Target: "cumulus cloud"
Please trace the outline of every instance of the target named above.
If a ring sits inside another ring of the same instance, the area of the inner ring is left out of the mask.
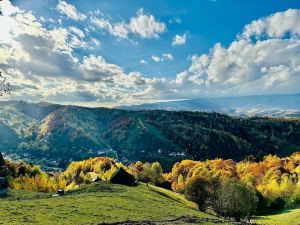
[[[162,59],[165,60],[171,61],[175,59],[174,58],[172,54],[168,53],[163,53],[162,55]]]
[[[147,64],[147,61],[143,59],[141,59],[140,62],[140,64]]]
[[[187,34],[180,35],[176,34],[173,38],[172,42],[172,46],[180,45],[184,45],[186,42],[187,38]]]
[[[159,38],[160,34],[166,31],[166,25],[156,19],[153,15],[149,14],[145,14],[143,9],[139,9],[135,17],[131,17],[129,22],[127,23],[124,21],[116,23],[112,23],[108,19],[102,18],[92,17],[91,22],[97,27],[107,31],[112,35],[119,38],[124,39],[128,39],[128,35],[136,35],[142,38],[148,39],[155,38]]]
[[[59,0],[59,2],[57,6],[56,7],[57,11],[63,15],[65,15],[70,18],[77,21],[81,20],[81,21],[86,19],[86,16],[78,11],[74,5],[69,4],[66,2],[62,0]]]
[[[160,62],[161,61],[160,57],[154,55],[152,56],[151,57],[154,62]]]
[[[298,53],[300,49],[299,31],[300,23],[300,10],[287,10],[287,11],[274,14],[264,18],[254,21],[250,24],[245,26],[244,31],[238,36],[237,40],[233,42],[226,48],[217,43],[209,54],[200,55],[200,56],[195,55],[191,58],[192,64],[188,70],[189,74],[188,80],[200,85],[204,89],[204,93],[211,95],[239,95],[299,92],[299,88],[297,84],[300,80],[299,70],[300,68],[300,59]]]
[[[144,13],[143,9],[139,9],[137,13],[136,17],[132,17],[130,20],[129,27],[130,31],[136,34],[137,34],[143,38],[158,38],[160,33],[162,33],[166,31],[166,26],[164,23],[157,21],[153,15],[149,15],[145,14]]]
[[[175,59],[174,58],[172,54],[170,53],[162,53],[162,55],[160,56],[155,55],[151,56],[152,60],[155,62],[171,61]]]
[[[299,24],[300,18],[300,9],[290,9],[283,12],[278,12],[270,16],[256,20],[249,24],[245,26],[243,33],[241,34],[241,38],[248,38],[248,39],[253,37],[258,39],[263,38],[277,38],[292,37],[296,38],[300,36],[300,28]]]

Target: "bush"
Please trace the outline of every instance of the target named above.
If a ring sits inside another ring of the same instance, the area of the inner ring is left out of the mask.
[[[230,217],[235,218],[236,221],[240,221],[241,218],[249,218],[255,211],[257,207],[258,198],[256,197],[255,193],[249,190],[246,185],[242,183],[242,182],[235,178],[231,178],[226,180],[222,183],[217,195],[217,203],[215,207],[215,211],[220,215],[226,217]]]
[[[191,201],[196,203],[201,210],[205,211],[205,209],[209,206],[210,206],[214,205],[216,193],[217,188],[218,190],[219,183],[218,179],[206,179],[199,176],[195,176],[188,180],[188,181],[186,185],[185,193],[184,193],[186,198]]]

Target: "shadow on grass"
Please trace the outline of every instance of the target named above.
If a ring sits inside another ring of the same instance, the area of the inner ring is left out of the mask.
[[[281,214],[289,213],[290,212],[294,209],[297,209],[295,208],[287,208],[289,209],[273,210],[266,210],[259,212],[257,216],[259,217],[260,216],[273,216]]]
[[[178,217],[178,218],[152,221],[153,220],[138,221],[126,220],[128,221],[118,222],[109,223],[103,222],[105,223],[100,223],[97,225],[172,225],[177,224],[175,225],[192,224],[208,224],[206,223],[213,224],[222,224],[225,222],[223,221],[218,219],[204,218],[200,218],[193,216],[190,217],[186,216],[181,216],[183,217]]]
[[[274,211],[269,210],[262,212],[258,215],[252,217],[255,221],[259,222],[264,221],[273,221],[272,216],[282,215],[290,213],[295,209],[283,209]]]
[[[178,199],[175,199],[170,196],[167,194],[154,189],[148,186],[148,187],[150,191],[160,195],[169,199],[175,202],[180,203],[185,205],[183,202]]]

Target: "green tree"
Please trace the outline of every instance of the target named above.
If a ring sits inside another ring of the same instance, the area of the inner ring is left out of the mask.
[[[236,221],[240,221],[241,218],[250,218],[256,210],[257,206],[257,202],[258,200],[254,192],[250,191],[245,184],[244,184],[236,178],[230,178],[232,179],[227,179],[222,183],[217,195],[217,203],[215,207],[215,211],[222,216],[234,218]]]

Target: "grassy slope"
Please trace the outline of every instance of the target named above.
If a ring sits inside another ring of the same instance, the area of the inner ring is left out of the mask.
[[[259,224],[270,225],[300,225],[300,209],[295,209],[293,210],[288,210],[277,214],[265,216],[262,216],[258,217],[257,221]]]
[[[187,224],[186,218],[182,219],[183,216],[191,219],[190,224],[212,224],[220,219],[198,211],[193,209],[194,205],[188,201],[184,200],[181,196],[170,191],[154,187],[147,187],[143,184],[136,187],[130,187],[119,185],[111,185],[106,183],[89,185],[79,190],[71,192],[62,197],[52,197],[48,194],[28,193],[29,192],[11,190],[8,197],[0,200],[0,224],[65,224],[77,224],[101,224],[125,221],[164,221],[156,224]],[[166,220],[175,220],[168,222]]]

